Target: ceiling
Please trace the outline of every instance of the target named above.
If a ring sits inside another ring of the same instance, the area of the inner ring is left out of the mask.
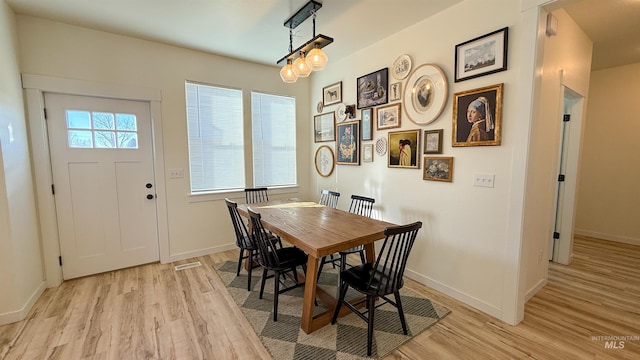
[[[100,1],[79,0],[5,0],[16,13],[35,16],[75,25],[169,44],[275,66],[275,62],[289,53],[289,29],[283,25],[285,20],[305,4],[307,0],[117,0]],[[403,0],[400,7],[396,1],[382,0],[320,0],[324,6],[317,12],[316,32],[334,38],[334,43],[324,49],[330,59],[336,60],[365,47],[460,2],[462,0]],[[640,0],[563,0],[558,2],[594,42],[593,70],[640,62]],[[297,47],[312,38],[312,20],[308,19],[294,30],[293,48]],[[562,31],[562,23],[557,31]]]

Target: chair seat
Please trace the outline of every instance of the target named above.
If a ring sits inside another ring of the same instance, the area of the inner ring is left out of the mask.
[[[275,270],[279,271],[291,269],[292,268],[298,266],[306,265],[307,261],[307,254],[300,249],[295,247],[286,247],[275,250],[279,259],[279,267],[269,266],[269,270]],[[269,253],[268,256],[273,257],[273,253]],[[274,260],[272,263],[276,263]]]
[[[248,250],[255,250],[259,249],[257,247],[248,236],[243,236],[240,241],[241,241],[241,248]],[[277,236],[272,234],[268,234],[269,238],[269,239],[272,243],[276,243],[280,241],[280,240]]]
[[[385,295],[389,293],[390,290],[380,287],[390,283],[394,283],[395,278],[394,274],[389,274],[382,266],[378,266],[378,271],[373,272],[373,263],[366,263],[366,264],[355,266],[347,270],[341,272],[341,280],[349,284],[356,290],[364,294],[371,295]],[[403,287],[403,279],[401,278],[398,283],[398,288]]]

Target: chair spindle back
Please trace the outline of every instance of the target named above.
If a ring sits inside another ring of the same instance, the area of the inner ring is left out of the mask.
[[[324,205],[328,207],[336,208],[341,193],[327,190],[322,190],[321,193],[319,204]]]
[[[349,212],[363,216],[367,217],[371,217],[373,206],[374,202],[375,204],[375,199],[367,197],[356,195],[351,195],[351,203],[349,208]]]
[[[261,188],[244,188],[246,203],[248,204],[259,203],[269,201],[268,194],[268,189],[265,187]]]
[[[252,228],[252,234],[257,246],[261,265],[270,268],[280,268],[280,260],[277,254],[275,243],[271,241],[268,231],[264,227],[261,221],[261,214],[248,207],[248,214],[249,212]]]

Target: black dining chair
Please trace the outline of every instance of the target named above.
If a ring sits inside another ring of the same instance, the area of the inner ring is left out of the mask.
[[[322,190],[320,195],[319,204],[324,205],[328,207],[337,208],[338,201],[341,193],[327,190]]]
[[[246,204],[251,204],[264,202],[269,201],[268,194],[268,190],[265,186],[260,188],[244,188]]]
[[[236,238],[236,245],[239,249],[239,255],[237,267],[237,276],[239,276],[243,261],[243,260],[248,259],[248,270],[247,268],[248,277],[247,290],[251,291],[251,280],[252,270],[254,266],[254,261],[257,261],[258,249],[251,237],[246,225],[237,209],[238,204],[227,198],[225,200],[231,219],[233,225]],[[270,234],[269,242],[270,241],[281,246],[281,240],[275,236]]]
[[[298,281],[297,267],[300,265],[306,274],[307,255],[301,249],[294,247],[283,247],[277,248],[275,244],[269,239],[270,234],[263,226],[261,219],[261,215],[250,208],[248,208],[251,221],[253,238],[259,250],[259,262],[263,269],[259,298],[262,299],[266,280],[268,276],[269,271],[273,272],[274,288],[273,321],[277,321],[278,303],[279,294],[304,285],[305,284]],[[280,289],[281,275],[291,271],[296,284]]]
[[[348,255],[357,253],[360,257],[362,265],[365,263],[364,245],[361,245],[356,247],[339,252],[340,257],[335,259],[334,260],[333,254],[322,258],[318,271],[318,279],[319,279],[323,268],[326,263],[332,263],[335,269],[335,262],[340,262],[340,270],[342,271],[346,269],[347,262],[346,260]],[[349,210],[349,212],[370,218],[372,212],[375,199],[357,195],[352,195]]]
[[[367,328],[367,355],[371,357],[374,325],[375,308],[387,303],[391,304],[397,308],[404,335],[408,334],[407,326],[403,310],[399,291],[403,286],[403,276],[408,258],[418,232],[423,223],[419,221],[411,224],[385,228],[385,240],[375,262],[352,267],[340,272],[340,295],[331,322],[335,324],[342,305],[346,306],[353,312],[368,323]],[[345,297],[349,287],[365,295],[366,299],[352,305]],[[360,311],[356,306],[366,300],[366,310]],[[376,297],[385,300],[376,306]],[[388,298],[389,294],[394,294],[395,302]]]

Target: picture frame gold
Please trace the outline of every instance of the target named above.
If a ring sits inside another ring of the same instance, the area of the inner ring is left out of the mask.
[[[442,154],[443,129],[438,129],[436,130],[425,130],[423,138],[423,148],[424,146],[423,154]]]
[[[332,174],[335,166],[335,158],[333,150],[328,145],[322,145],[316,150],[314,158],[315,167],[318,174],[323,177],[327,177]]]
[[[453,157],[442,157],[424,156],[423,176],[423,180],[437,181],[446,182],[452,182],[453,176]]]
[[[319,114],[314,116],[314,142],[316,143],[320,142],[335,141],[335,125],[336,123],[334,111],[329,113]]]
[[[414,130],[406,130],[389,132],[388,137],[388,152],[387,150],[388,167],[393,168],[409,168],[418,169],[420,166],[419,152],[420,138],[420,132],[419,128]]]
[[[493,85],[475,89],[459,92],[454,94],[452,144],[453,147],[483,146],[496,146],[501,144],[503,88],[504,83]],[[476,120],[471,119],[470,116],[477,116],[469,113],[470,108],[477,109],[472,111],[478,113]]]
[[[323,102],[324,106],[326,106],[341,103],[342,101],[342,81],[340,81],[323,87]]]
[[[336,126],[336,163],[343,165],[360,165],[360,138],[359,131],[360,121],[352,121],[340,123]]]

